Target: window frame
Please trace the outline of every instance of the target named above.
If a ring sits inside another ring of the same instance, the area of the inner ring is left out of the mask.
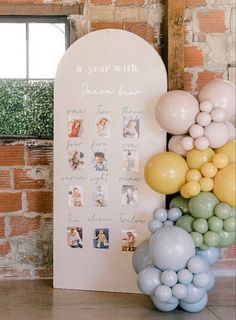
[[[68,20],[68,16],[66,15],[61,15],[39,16],[1,16],[0,14],[0,23],[26,23],[26,73],[26,77],[22,78],[0,78],[2,80],[15,80],[36,81],[54,81],[54,78],[30,78],[29,75],[29,23],[65,23],[65,51],[70,45],[70,24]]]

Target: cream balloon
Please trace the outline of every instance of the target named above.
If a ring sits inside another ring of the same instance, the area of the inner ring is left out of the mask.
[[[224,109],[226,116],[226,120],[232,120],[235,115],[235,93],[236,89],[234,84],[232,82],[220,79],[216,79],[209,81],[200,91],[198,95],[198,100],[201,104],[204,100],[210,100],[213,104],[216,109],[218,107]]]
[[[205,127],[204,136],[208,138],[209,142],[209,146],[212,148],[219,148],[229,141],[229,137],[228,128],[225,122],[212,122],[209,126]]]
[[[195,117],[199,111],[199,107],[198,102],[195,97],[188,93],[184,91],[179,90],[176,90],[165,93],[159,100],[156,107],[156,118],[161,127],[171,134],[182,134],[187,133],[189,129],[195,122]]]
[[[187,153],[187,151],[182,147],[181,142],[185,135],[175,135],[171,137],[168,143],[168,150],[176,153],[180,155],[185,157]]]

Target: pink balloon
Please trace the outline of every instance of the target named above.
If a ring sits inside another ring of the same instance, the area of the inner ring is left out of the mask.
[[[212,122],[209,126],[205,127],[204,136],[208,138],[209,142],[209,146],[212,148],[218,148],[224,145],[229,139],[228,128],[226,123],[224,122]]]
[[[204,132],[204,131],[203,127],[197,124],[194,124],[190,127],[189,132],[189,133],[192,138],[197,138],[201,136],[203,136]]]
[[[168,143],[168,150],[176,153],[180,155],[185,157],[187,154],[186,150],[184,150],[181,144],[182,139],[186,136],[182,135],[176,135],[171,137]]]
[[[236,139],[236,130],[235,126],[231,123],[232,122],[226,121],[226,124],[228,128],[229,140],[229,141],[234,140]]]
[[[201,126],[205,126],[204,127],[209,125],[211,122],[211,117],[209,113],[205,112],[202,112],[198,113],[198,114],[196,118],[196,122]]]
[[[199,107],[201,111],[210,113],[212,110],[214,106],[212,102],[209,100],[205,100],[201,102],[199,106]]]
[[[226,116],[225,111],[221,108],[214,108],[211,113],[212,122],[213,121],[217,122],[221,122],[225,120]]]
[[[209,81],[200,91],[198,95],[198,100],[201,104],[204,100],[209,100],[213,103],[214,107],[218,107],[224,109],[224,110],[226,114],[226,120],[232,120],[235,114],[235,93],[236,89],[234,84],[232,82],[224,80],[219,79],[216,79]]]
[[[179,90],[175,90],[167,93],[162,96],[159,100],[156,107],[156,118],[161,127],[171,134],[178,134],[176,135],[187,133],[191,125],[195,123],[195,118],[199,110],[198,102],[195,97],[188,93],[184,91]]]
[[[189,151],[193,149],[194,145],[194,141],[192,137],[186,136],[186,137],[182,139],[181,144],[184,150]]]
[[[209,146],[209,142],[208,138],[207,138],[203,136],[202,137],[198,137],[194,142],[194,145],[196,149],[202,150],[206,150]]]

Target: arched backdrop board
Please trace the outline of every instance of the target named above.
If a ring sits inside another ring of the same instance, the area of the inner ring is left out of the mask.
[[[150,235],[147,228],[153,209],[164,205],[165,197],[153,191],[144,182],[143,171],[145,164],[149,157],[164,150],[166,145],[166,135],[156,122],[154,115],[155,106],[159,98],[167,89],[167,79],[164,65],[159,55],[146,41],[134,34],[121,30],[108,29],[93,32],[76,41],[65,53],[58,67],[55,83],[54,156],[54,287],[59,288],[82,289],[121,292],[137,292],[136,275],[132,267],[132,256],[136,246]],[[79,130],[76,124],[80,125]]]

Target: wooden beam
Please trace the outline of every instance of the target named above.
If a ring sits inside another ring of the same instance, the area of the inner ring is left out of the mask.
[[[164,31],[164,60],[166,65],[168,77],[168,90],[183,89],[184,62],[184,20],[185,0],[165,0],[165,8]]]

